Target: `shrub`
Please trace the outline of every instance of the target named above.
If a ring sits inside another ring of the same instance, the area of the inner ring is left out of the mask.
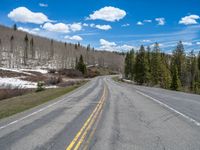
[[[46,81],[47,86],[48,85],[56,85],[62,82],[62,77],[60,76],[57,77],[55,76],[51,77]]]
[[[56,72],[56,69],[50,69],[49,68],[48,73],[53,74],[57,73]]]
[[[74,78],[75,76],[75,78],[78,77],[83,77],[83,75],[80,71],[73,69],[61,69],[58,71],[59,75],[62,75],[68,77]]]
[[[37,87],[36,92],[39,92],[44,90],[45,89],[44,86],[44,82],[43,81],[39,81],[37,84]]]
[[[16,88],[14,89],[8,88],[4,89],[0,89],[0,100],[1,100],[14,97],[23,95],[32,91],[32,89],[22,89]]]

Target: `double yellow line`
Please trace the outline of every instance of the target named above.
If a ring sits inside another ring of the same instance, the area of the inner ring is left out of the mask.
[[[106,86],[104,85],[103,95],[101,97],[98,104],[96,106],[92,113],[86,121],[82,127],[76,135],[72,141],[66,149],[67,150],[78,150],[84,141],[88,133],[92,128],[95,123],[96,123],[96,125],[93,130],[93,132],[92,130],[87,141],[85,144],[84,149],[88,149],[87,148],[89,144],[89,140],[90,141],[93,135],[97,125],[100,117],[102,113],[102,109],[105,102],[106,96]]]

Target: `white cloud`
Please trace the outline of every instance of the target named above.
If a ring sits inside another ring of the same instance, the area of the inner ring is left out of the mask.
[[[48,7],[48,4],[43,3],[39,3],[39,6],[42,7]]]
[[[83,28],[82,27],[81,23],[74,23],[69,25],[71,30],[75,32],[75,31],[79,31]]]
[[[200,45],[200,42],[196,42],[197,45]]]
[[[182,42],[183,45],[188,46],[192,46],[193,45],[192,42]]]
[[[120,51],[128,51],[134,48],[133,46],[127,45],[125,44],[121,46],[117,46],[117,50]]]
[[[198,24],[198,22],[196,20],[200,19],[200,17],[197,15],[189,15],[191,16],[186,16],[182,18],[181,19],[179,22],[179,24],[190,25],[194,24]]]
[[[151,20],[145,20],[142,22],[150,23],[153,21]]]
[[[92,14],[91,13],[87,19],[90,20],[98,20],[96,19],[103,20],[113,22],[118,21],[126,16],[126,12],[125,11],[118,8],[116,8],[111,6],[107,6],[105,7],[100,9],[96,11]]]
[[[100,45],[105,46],[116,46],[116,43],[114,42],[110,42],[104,39],[100,39]]]
[[[146,43],[153,42],[151,40],[142,40],[142,42]]]
[[[158,22],[158,25],[162,25],[160,26],[165,25],[165,18],[157,18],[154,20]]]
[[[39,34],[37,33],[41,30],[39,28],[35,28],[31,29],[22,27],[18,27],[18,31],[19,30],[30,33],[31,34]]]
[[[97,28],[101,30],[109,30],[113,28],[109,25],[95,25],[95,28]]]
[[[47,16],[42,13],[38,12],[33,12],[28,9],[25,7],[19,7],[17,8],[12,10],[8,15],[9,18],[14,21],[17,22],[27,23],[42,24],[46,22],[51,22],[51,20],[49,20]]]
[[[122,27],[127,27],[131,25],[129,24],[128,22],[127,24],[123,24]]]
[[[54,24],[50,23],[45,23],[42,28],[48,31],[57,32],[65,33],[69,33],[70,31],[69,26],[67,24],[61,23]]]
[[[66,24],[62,23],[58,23],[54,24],[50,23],[46,23],[41,27],[44,29],[48,31],[57,32],[64,33],[68,33],[72,31],[75,32],[75,31],[79,31],[83,28],[82,27],[81,23]]]
[[[76,35],[72,36],[65,36],[64,38],[68,40],[78,41],[82,41],[84,39],[80,36]]]
[[[127,51],[132,49],[133,48],[135,47],[128,45],[125,44],[123,45],[118,45],[114,42],[111,42],[104,39],[100,39],[100,45],[99,49],[101,50],[114,51]]]
[[[95,27],[95,24],[93,22],[91,25],[90,23],[90,27]]]
[[[137,25],[145,25],[140,21],[139,22],[138,20]]]
[[[83,23],[83,26],[88,27],[89,25],[87,23]]]

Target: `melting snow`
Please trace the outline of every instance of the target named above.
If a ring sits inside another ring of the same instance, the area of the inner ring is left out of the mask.
[[[34,82],[24,81],[17,78],[4,78],[0,77],[0,87],[7,88],[5,87],[10,88],[35,88],[37,87],[37,83]]]

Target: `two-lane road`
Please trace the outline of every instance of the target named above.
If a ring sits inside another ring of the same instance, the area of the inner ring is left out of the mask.
[[[200,96],[196,95],[188,94],[160,89],[136,86],[115,82],[109,77],[99,77],[94,79],[79,89],[58,99],[35,108],[0,121],[0,150],[64,150],[83,149],[106,150],[152,150],[200,150],[200,128],[199,124],[200,118]]]

